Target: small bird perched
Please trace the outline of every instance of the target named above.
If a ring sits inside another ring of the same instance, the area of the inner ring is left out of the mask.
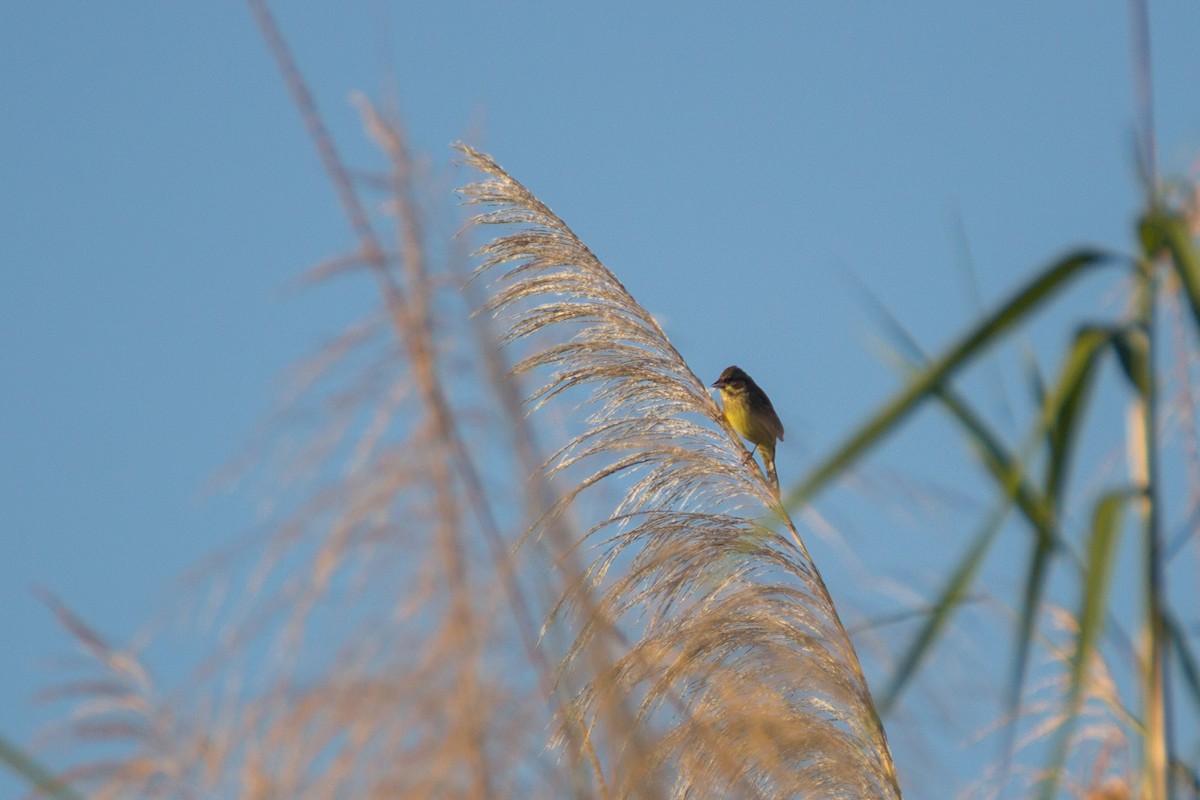
[[[778,494],[779,486],[774,464],[775,442],[784,440],[784,428],[767,395],[746,372],[736,366],[728,366],[712,385],[720,391],[725,418],[736,432],[756,446],[749,452],[752,458],[755,449],[761,448],[767,476]]]

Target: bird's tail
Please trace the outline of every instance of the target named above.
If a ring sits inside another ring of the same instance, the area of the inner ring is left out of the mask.
[[[777,498],[780,498],[780,488],[775,466],[774,451],[774,447],[768,448],[762,448],[763,460],[766,472],[766,476],[769,482],[773,487]]]

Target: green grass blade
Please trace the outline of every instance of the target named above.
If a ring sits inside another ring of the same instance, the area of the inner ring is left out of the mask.
[[[905,387],[851,435],[831,454],[814,468],[785,496],[784,507],[791,509],[801,507],[831,480],[840,475],[867,451],[878,443],[941,384],[968,361],[1000,340],[1005,333],[1047,302],[1074,279],[1090,269],[1114,261],[1114,255],[1096,250],[1079,250],[1057,261],[1018,291],[997,310],[981,321],[944,353],[911,379]]]
[[[1053,511],[1046,501],[1027,480],[1025,465],[1009,453],[1001,440],[973,410],[968,402],[959,396],[947,382],[934,387],[935,395],[963,430],[970,444],[985,467],[1007,495],[1014,497],[1018,506],[1041,538],[1053,538]],[[928,366],[928,359],[915,339],[875,296],[868,293],[865,297],[871,304],[898,348],[896,356],[912,376]],[[1044,396],[1039,393],[1039,407]]]
[[[1053,540],[1056,536],[1053,510],[1040,491],[1029,482],[1024,462],[1009,452],[1002,442],[974,412],[967,403],[949,388],[941,387],[936,392],[938,398],[963,429],[970,443],[979,456],[980,460],[1006,496],[1010,496],[1040,538]]]
[[[1006,700],[1007,709],[1014,720],[1019,709],[1027,674],[1029,658],[1034,640],[1037,616],[1054,548],[1049,539],[1039,539],[1034,545],[1028,567],[1019,616],[1012,670]]]
[[[82,800],[82,796],[78,794],[22,750],[4,737],[0,735],[0,761],[7,765],[12,771],[27,781],[44,795],[62,800]]]
[[[1086,415],[1087,403],[1100,364],[1099,356],[1121,336],[1121,330],[1100,326],[1088,326],[1080,329],[1061,369],[1054,389],[1048,393],[1041,386],[1037,393],[1042,402],[1042,422],[1049,451],[1046,472],[1044,495],[1049,520],[1056,520],[1061,510],[1066,483],[1074,452],[1074,443],[1082,421]],[[1015,718],[1024,689],[1040,605],[1051,560],[1058,544],[1054,522],[1042,528],[1035,528],[1041,535],[1034,548],[1029,564],[1020,609],[1012,676],[1007,695],[1008,710]]]
[[[1012,456],[999,438],[947,382],[935,387],[935,395],[962,429],[968,441],[989,473],[1001,488],[1005,502],[995,519],[995,526],[982,532],[928,614],[929,618],[903,657],[885,693],[881,708],[884,714],[890,710],[964,596],[1010,502],[1015,503],[1034,530],[1035,550],[1026,591],[1009,698],[1009,710],[1015,714],[1022,691],[1035,611],[1038,605],[1049,556],[1056,545],[1057,536],[1054,509],[1040,492],[1029,483],[1025,463]],[[904,364],[915,373],[927,364],[926,358],[916,341],[873,295],[868,297],[908,360],[919,362]],[[1044,391],[1038,391],[1039,408],[1046,397]]]
[[[1042,409],[1046,407],[1049,390],[1048,383],[1038,363],[1036,354],[1028,347],[1022,351],[1021,364],[1026,379],[1028,389],[1032,398],[1034,408]],[[1044,425],[1041,434],[1048,449],[1051,445],[1050,433],[1045,430]]]
[[[1051,557],[1058,545],[1058,534],[1054,507],[1046,501],[1045,496],[1027,482],[1025,465],[1009,454],[981,421],[974,418],[973,413],[946,389],[939,393],[954,416],[964,427],[994,479],[1007,497],[1011,498],[1031,526],[1035,538],[1023,598],[1013,660],[1013,668],[1006,699],[1006,705],[1011,719],[1017,719],[1033,638],[1034,623]],[[1015,728],[1010,727],[1003,749],[1006,764],[1011,755]]]
[[[1036,494],[1040,501],[1037,507],[1038,517],[1026,512],[1037,536],[1027,567],[1019,612],[1011,676],[1006,696],[1006,707],[1012,719],[1018,718],[1032,651],[1038,615],[1054,555],[1058,547],[1057,521],[1063,502],[1063,493],[1074,453],[1073,444],[1087,409],[1087,403],[1100,363],[1099,357],[1118,335],[1120,331],[1098,326],[1088,326],[1078,332],[1051,392],[1038,380],[1036,393],[1042,408],[1039,439],[1045,438],[1048,451],[1044,492]],[[1005,763],[1011,756],[1014,730],[1010,728],[1004,748]]]
[[[1142,242],[1146,253],[1153,256],[1165,247],[1170,253],[1173,265],[1185,290],[1194,319],[1200,330],[1200,256],[1186,221],[1175,214],[1155,213],[1144,219],[1141,225]]]
[[[1038,391],[1043,403],[1042,419],[1049,450],[1044,491],[1050,519],[1057,519],[1063,503],[1063,495],[1074,453],[1074,443],[1087,409],[1087,403],[1101,362],[1099,358],[1108,347],[1116,345],[1123,335],[1124,330],[1102,326],[1086,326],[1077,333],[1072,347],[1060,371],[1060,376],[1052,392]],[[1057,546],[1053,525],[1044,528],[1045,534],[1035,546],[1030,562],[1020,610],[1016,658],[1008,698],[1009,710],[1015,712],[1023,692],[1036,624],[1037,611],[1043,594],[1050,561]]]
[[[938,393],[952,414],[963,426],[990,473],[1007,497],[1011,498],[1033,529],[1035,540],[1024,591],[1011,678],[1007,698],[1008,711],[1015,719],[1022,694],[1033,635],[1033,627],[1050,558],[1059,543],[1054,508],[1046,501],[1045,496],[1027,482],[1025,465],[1009,454],[981,420],[975,418],[972,411],[947,389]],[[1011,751],[1011,738],[1004,746],[1006,759]]]
[[[1114,341],[1115,346],[1123,372],[1133,388],[1143,397],[1149,395],[1151,380],[1151,372],[1149,340],[1144,329],[1139,326],[1131,326],[1121,332]]]
[[[967,596],[968,590],[976,574],[1001,527],[1005,515],[1011,506],[1011,499],[1007,500],[992,514],[943,588],[928,614],[924,624],[903,656],[878,704],[880,715],[885,716],[891,711],[908,682],[929,652],[954,611]]]
[[[1124,507],[1130,498],[1138,495],[1132,489],[1106,493],[1096,504],[1087,549],[1075,650],[1071,662],[1070,684],[1065,704],[1065,718],[1056,735],[1056,744],[1038,795],[1044,800],[1051,800],[1055,795],[1069,750],[1069,744],[1081,710],[1086,688],[1088,662],[1103,632],[1108,602],[1108,592]]]
[[[1120,329],[1104,326],[1088,326],[1080,329],[1060,373],[1060,377],[1043,408],[1043,421],[1049,436],[1050,455],[1047,468],[1045,493],[1057,512],[1060,507],[1073,451],[1073,444],[1086,410],[1090,391],[1095,382],[1100,355],[1117,340],[1121,333]]]

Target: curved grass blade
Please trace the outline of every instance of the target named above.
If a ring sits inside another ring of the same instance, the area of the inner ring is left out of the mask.
[[[1011,505],[1011,501],[1007,500],[993,512],[939,594],[938,598],[928,612],[924,623],[901,659],[878,705],[881,715],[887,716],[894,707],[900,695],[927,655],[954,612],[963,602],[978,570],[1001,528],[1002,523]]]
[[[882,713],[887,714],[937,638],[944,625],[965,596],[1011,504],[1015,502],[1034,530],[1035,557],[1031,566],[1031,579],[1026,585],[1040,587],[1047,557],[1057,536],[1053,508],[1041,493],[1028,482],[1026,464],[1012,455],[987,425],[947,383],[935,387],[934,394],[963,430],[973,449],[1003,492],[1002,504],[989,518],[939,596],[927,620],[900,661],[880,704]],[[913,337],[877,299],[868,294],[868,298],[910,360],[925,361],[925,356]],[[1028,633],[1024,632],[1018,639],[1017,669],[1010,694],[1010,710],[1016,711],[1026,656]],[[1032,602],[1026,602],[1027,608],[1035,608],[1040,589]],[[1039,393],[1039,400],[1044,400],[1044,393]]]
[[[1084,326],[1076,335],[1074,343],[1060,371],[1060,377],[1051,393],[1040,393],[1043,398],[1042,423],[1049,451],[1044,492],[1052,519],[1057,520],[1063,507],[1066,485],[1075,450],[1074,444],[1086,413],[1088,400],[1101,364],[1101,356],[1111,346],[1129,375],[1134,372],[1125,342],[1129,330],[1108,326]],[[1052,560],[1058,546],[1056,534],[1039,536],[1031,556],[1020,610],[1013,673],[1008,692],[1007,705],[1012,719],[1017,718],[1027,676],[1038,614]],[[1004,757],[1008,760],[1012,743],[1011,730]]]
[[[1007,301],[973,328],[927,367],[911,379],[907,385],[852,434],[831,454],[814,468],[787,494],[783,506],[792,510],[805,504],[830,481],[842,474],[870,449],[876,445],[955,372],[976,356],[999,341],[1008,331],[1051,299],[1074,279],[1095,268],[1116,261],[1116,256],[1105,251],[1082,248],[1058,260],[1019,290]]]
[[[1099,355],[1118,338],[1120,331],[1101,326],[1087,326],[1080,330],[1061,370],[1055,388],[1044,396],[1042,423],[1049,451],[1044,492],[1049,524],[1037,530],[1038,538],[1031,556],[1020,609],[1015,660],[1008,695],[1009,712],[1016,712],[1023,689],[1033,642],[1037,613],[1044,590],[1051,559],[1057,547],[1056,522],[1062,507],[1065,488],[1074,450],[1073,446],[1082,421],[1100,363]]]
[[[973,448],[1002,491],[1001,505],[991,514],[969,550],[947,582],[934,606],[932,615],[915,639],[903,658],[880,704],[884,714],[888,713],[947,620],[965,596],[1010,507],[1015,504],[1034,530],[1036,552],[1049,552],[1057,536],[1053,513],[1043,494],[1029,483],[1025,463],[1011,454],[989,428],[955,392],[944,386],[936,390],[936,396],[961,426]],[[1024,658],[1018,654],[1017,663],[1024,663]]]
[[[1060,509],[1067,480],[1074,444],[1098,369],[1100,355],[1121,337],[1124,330],[1105,326],[1084,326],[1076,335],[1074,343],[1060,372],[1060,378],[1044,405],[1042,419],[1048,435],[1049,447],[1045,493],[1055,512]]]
[[[973,410],[967,402],[946,382],[934,387],[934,395],[962,428],[969,442],[995,481],[1003,487],[1006,495],[1012,496],[1020,510],[1041,538],[1054,538],[1054,522],[1051,508],[1040,493],[1027,481],[1024,463],[1009,452],[1001,440]],[[902,357],[913,363],[905,364],[914,374],[929,366],[927,359],[917,341],[877,298],[867,292],[867,298],[903,352]],[[1039,393],[1038,399],[1040,408],[1045,394]]]
[[[1144,329],[1135,324],[1120,331],[1113,341],[1123,373],[1134,390],[1144,397],[1150,393],[1152,379],[1149,340]]]
[[[1051,800],[1057,791],[1087,687],[1089,661],[1103,632],[1108,602],[1108,591],[1122,519],[1122,513],[1127,502],[1139,495],[1135,490],[1126,489],[1107,493],[1096,503],[1087,549],[1079,616],[1079,629],[1071,662],[1070,683],[1066,700],[1064,720],[1056,734],[1056,742],[1038,796],[1044,800]]]
[[[1015,642],[1013,669],[1006,700],[1010,718],[1017,719],[1033,634],[1033,627],[1051,557],[1058,545],[1056,506],[1048,501],[1045,494],[1030,485],[1026,477],[1025,459],[1019,460],[1007,452],[986,427],[964,404],[943,391],[938,394],[945,399],[947,406],[966,429],[994,479],[1002,489],[1005,506],[1013,501],[1029,523],[1034,536],[1033,547]],[[1003,747],[1006,765],[1011,755],[1013,729],[1009,728],[1009,737]]]
[[[1164,248],[1171,254],[1171,261],[1185,290],[1194,319],[1200,330],[1200,256],[1186,221],[1179,215],[1162,212],[1149,215],[1141,222],[1140,231],[1145,252],[1153,257]]]

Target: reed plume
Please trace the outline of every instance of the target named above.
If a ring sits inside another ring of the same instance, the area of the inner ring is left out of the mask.
[[[540,376],[541,385],[529,398],[534,408],[573,394],[590,409],[585,428],[556,453],[549,467],[568,487],[558,511],[601,483],[618,487],[622,499],[590,526],[585,538],[595,553],[581,585],[566,595],[556,613],[573,617],[574,642],[559,665],[559,675],[577,675],[580,657],[601,635],[615,629],[614,657],[605,669],[587,677],[574,710],[594,733],[605,783],[616,796],[900,798],[900,791],[885,737],[854,651],[828,592],[797,531],[705,388],[651,316],[561,219],[487,155],[461,145],[466,162],[489,177],[461,191],[469,203],[485,206],[477,223],[514,227],[481,249],[483,274],[501,273],[488,309],[508,320],[505,342],[531,341],[534,351],[515,366],[516,373]],[[629,702],[636,702],[637,748],[609,715]]]

